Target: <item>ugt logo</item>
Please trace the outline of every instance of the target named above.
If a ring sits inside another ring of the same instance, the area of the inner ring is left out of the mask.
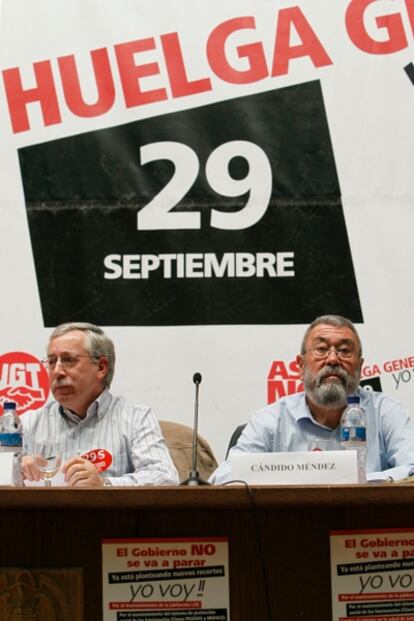
[[[17,413],[21,414],[30,409],[37,409],[43,406],[48,397],[50,387],[48,373],[40,361],[32,355],[24,352],[9,352],[0,356],[0,408],[2,411],[4,401],[14,401],[16,404]]]

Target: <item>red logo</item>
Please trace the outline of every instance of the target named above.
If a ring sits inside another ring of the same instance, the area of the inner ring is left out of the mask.
[[[280,398],[294,393],[303,391],[303,383],[301,377],[301,372],[298,364],[296,360],[290,362],[286,362],[282,360],[274,360],[271,365],[267,378],[268,398],[268,403],[272,403]]]
[[[43,406],[47,400],[50,388],[49,377],[47,372],[41,361],[32,355],[25,352],[10,352],[0,356],[0,411],[3,411],[3,405],[4,401],[14,401],[17,405],[16,410],[19,415],[30,409],[37,409]]]
[[[112,456],[110,452],[105,449],[92,449],[87,452],[82,454],[81,457],[88,460],[95,465],[96,469],[100,472],[107,470],[112,463]]]

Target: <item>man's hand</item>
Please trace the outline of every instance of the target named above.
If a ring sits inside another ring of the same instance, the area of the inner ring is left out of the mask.
[[[78,456],[70,459],[63,467],[62,471],[65,475],[65,480],[69,486],[78,487],[103,487],[103,480],[100,476],[95,466],[88,460]]]
[[[42,476],[40,470],[32,457],[28,455],[24,455],[22,459],[21,469],[22,473],[24,479],[31,481],[38,481],[42,479]]]

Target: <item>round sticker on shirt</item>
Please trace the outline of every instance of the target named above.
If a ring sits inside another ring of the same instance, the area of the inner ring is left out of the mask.
[[[103,472],[107,470],[112,463],[112,456],[110,452],[105,449],[94,449],[79,455],[83,458],[88,460],[95,465],[98,472]]]

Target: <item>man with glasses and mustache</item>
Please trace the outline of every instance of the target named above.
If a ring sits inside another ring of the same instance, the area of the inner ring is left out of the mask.
[[[410,475],[414,468],[414,424],[400,403],[380,393],[359,388],[361,369],[363,363],[361,342],[355,326],[349,319],[335,315],[326,315],[315,319],[305,332],[297,361],[302,374],[304,392],[286,396],[258,412],[245,427],[236,445],[231,449],[230,453],[308,451],[320,441],[334,449],[340,446],[340,421],[349,395],[358,394],[361,406],[365,410],[367,429],[367,448],[366,463],[367,479],[385,478],[400,479]],[[225,461],[213,474],[210,480],[218,485],[232,479],[229,461]]]
[[[64,476],[68,486],[87,487],[146,485],[177,485],[178,477],[156,419],[148,406],[127,404],[125,398],[113,396],[109,391],[114,372],[115,362],[114,344],[99,327],[88,323],[66,323],[57,327],[51,334],[44,362],[48,368],[52,393],[56,400],[48,403],[44,408],[26,412],[22,416],[27,456],[23,456],[22,467],[23,477],[30,481],[40,481],[40,471],[31,455],[34,443],[43,443],[52,438],[61,444]]]

